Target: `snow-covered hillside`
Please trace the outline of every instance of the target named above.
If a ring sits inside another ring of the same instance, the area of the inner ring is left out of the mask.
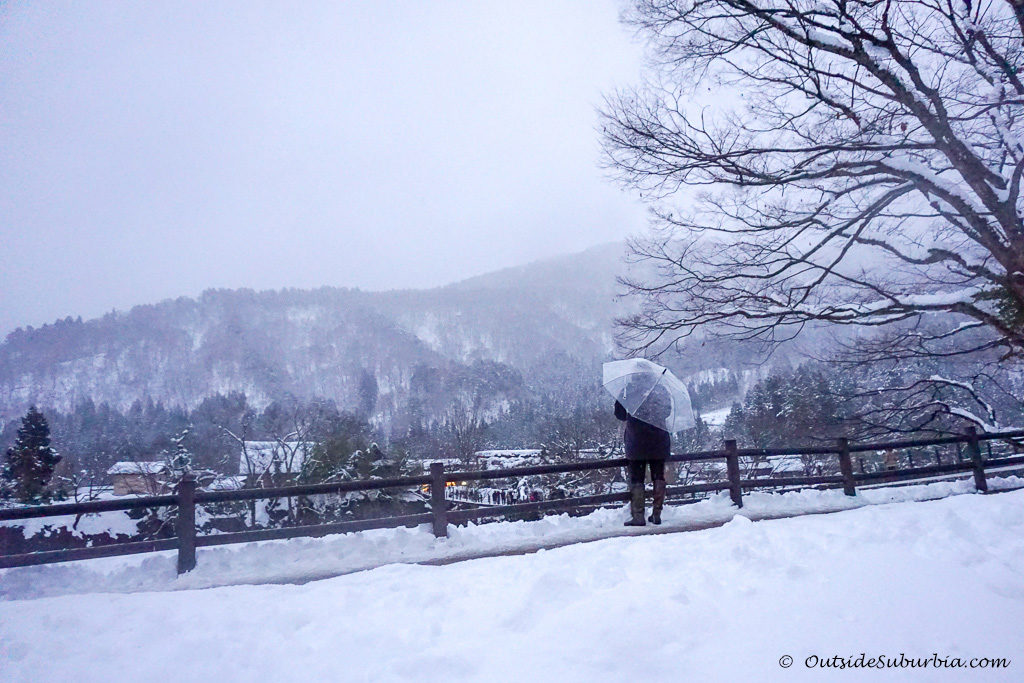
[[[169,405],[193,406],[210,394],[242,391],[258,406],[286,395],[332,398],[345,407],[354,404],[360,374],[370,372],[380,388],[380,411],[386,412],[404,399],[415,366],[465,365],[480,360],[496,361],[530,374],[543,372],[552,355],[594,365],[610,353],[612,320],[626,310],[615,297],[615,276],[621,272],[624,244],[611,244],[435,289],[376,292],[330,288],[257,292],[249,290],[209,290],[196,299],[180,298],[86,321],[68,319],[37,329],[18,329],[0,343],[0,417],[21,414],[30,403],[66,411],[85,398],[123,408],[148,397]]]
[[[527,390],[564,384],[566,377],[599,377],[601,362],[617,352],[613,338],[614,319],[630,312],[632,304],[617,296],[616,278],[631,267],[623,261],[625,245],[613,243],[432,289],[376,292],[331,288],[255,292],[251,290],[209,290],[196,299],[182,297],[85,321],[68,319],[37,329],[17,329],[0,342],[0,420],[20,416],[30,404],[67,413],[86,399],[126,411],[135,401],[194,407],[211,394],[246,393],[250,405],[261,407],[284,396],[329,398],[350,411],[360,405],[360,383],[369,376],[377,390],[375,412],[378,421],[388,422],[401,413],[414,389],[414,375],[426,368],[453,374],[484,361],[523,375]],[[682,376],[708,368],[742,368],[757,355],[734,344],[716,344],[714,349],[699,347],[680,368]]]
[[[1024,490],[994,495],[954,495],[932,501],[870,505],[842,512],[753,523],[739,514],[722,527],[684,533],[612,538],[525,555],[500,556],[441,566],[398,564],[300,585],[232,586],[200,590],[78,595],[0,603],[0,654],[5,680],[167,680],[170,671],[183,672],[184,680],[508,680],[569,681],[676,680],[912,680],[996,680],[1019,680],[1024,633],[1019,627],[1024,614]],[[957,669],[838,671],[804,668],[807,658],[858,657],[863,651],[868,657],[963,659],[1010,658],[1008,670]],[[497,541],[512,527],[490,524],[464,533],[489,533]],[[928,487],[915,487],[889,496],[912,500]],[[159,572],[161,557],[141,561]],[[779,667],[784,655],[794,658],[791,669]],[[374,553],[371,541],[351,551]],[[36,577],[64,569],[49,566]],[[281,552],[282,544],[262,544]]]

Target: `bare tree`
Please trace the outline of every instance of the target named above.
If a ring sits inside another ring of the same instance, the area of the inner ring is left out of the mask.
[[[652,199],[657,225],[650,238],[633,243],[637,257],[656,266],[652,279],[625,282],[643,300],[642,312],[624,322],[623,341],[635,350],[660,351],[677,345],[695,331],[773,343],[796,336],[809,322],[883,330],[867,354],[872,358],[950,357],[988,352],[994,358],[1018,357],[1024,350],[1024,207],[1020,192],[1024,166],[1024,140],[1016,127],[1024,102],[1024,5],[1012,1],[914,0],[876,2],[837,0],[702,1],[638,0],[626,18],[650,41],[652,68],[648,85],[610,98],[603,112],[607,159],[623,180]]]
[[[457,458],[464,464],[471,464],[477,451],[483,448],[485,443],[484,436],[485,424],[480,415],[480,401],[474,400],[472,404],[468,409],[461,401],[453,401],[446,412],[442,428],[443,439],[450,455]]]

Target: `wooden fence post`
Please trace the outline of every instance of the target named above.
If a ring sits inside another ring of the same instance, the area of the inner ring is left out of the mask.
[[[437,538],[447,537],[447,504],[445,498],[446,479],[444,473],[444,466],[442,462],[434,462],[430,464],[431,482],[430,486],[431,494],[431,511],[433,515],[433,533]]]
[[[844,492],[847,496],[856,496],[855,482],[849,447],[849,441],[845,438],[841,437],[837,441],[840,469],[843,480]]]
[[[976,429],[973,425],[966,428],[968,439],[967,446],[968,454],[972,463],[975,483],[977,491],[983,493],[988,491],[987,483],[981,453],[980,445]]]
[[[740,483],[740,472],[738,458],[737,444],[735,440],[725,440],[724,444],[726,455],[727,472],[730,485],[730,493],[732,501],[738,508],[742,508],[742,489]]]
[[[195,541],[196,537],[195,520],[195,496],[196,482],[193,474],[186,474],[179,482],[177,488],[177,498],[178,512],[176,530],[178,541],[177,572],[179,575],[194,569],[196,565],[196,548]]]

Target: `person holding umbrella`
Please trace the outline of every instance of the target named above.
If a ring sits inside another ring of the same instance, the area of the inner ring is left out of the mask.
[[[666,495],[665,463],[671,452],[671,433],[694,425],[689,396],[686,386],[665,368],[644,359],[627,359],[603,364],[603,385],[615,399],[615,416],[626,423],[623,436],[626,457],[629,461],[630,517],[625,526],[645,526],[645,498],[644,479],[649,469],[653,486],[653,509],[648,521],[659,525]]]

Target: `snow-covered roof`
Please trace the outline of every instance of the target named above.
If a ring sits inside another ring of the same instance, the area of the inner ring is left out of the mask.
[[[166,463],[159,461],[119,461],[107,470],[107,475],[118,475],[141,474],[153,475],[161,473],[167,469]]]
[[[294,441],[288,442],[266,441],[245,441],[239,465],[239,475],[271,473],[293,473],[300,472],[306,457],[312,450],[315,445],[311,442]]]
[[[245,487],[245,475],[236,475],[234,476],[220,476],[215,479],[205,486],[206,490],[212,491],[225,490],[237,490]]]
[[[458,458],[453,458],[431,457],[429,458],[422,459],[422,465],[425,470],[429,469],[430,464],[434,462],[441,462],[446,469],[454,468],[457,469],[464,469],[468,465]]]
[[[519,449],[515,450],[498,450],[480,451],[476,453],[476,460],[479,465],[487,469],[506,469],[515,467],[536,465],[545,463],[545,458],[542,458],[540,449]]]
[[[803,472],[805,468],[803,461],[798,456],[783,456],[785,457],[775,458],[771,462],[773,472]]]
[[[731,411],[731,406],[723,408],[720,408],[701,414],[701,418],[708,427],[723,427]]]
[[[483,450],[475,452],[475,456],[479,458],[504,457],[527,457],[539,455],[542,451],[539,449],[499,449],[495,450]]]

